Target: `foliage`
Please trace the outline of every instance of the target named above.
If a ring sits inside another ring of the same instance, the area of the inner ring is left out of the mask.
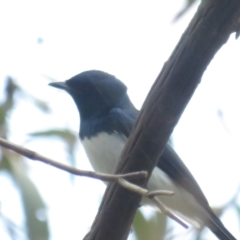
[[[46,204],[35,185],[29,176],[27,167],[28,159],[27,161],[22,157],[12,152],[2,148],[0,148],[0,174],[7,173],[12,180],[19,192],[21,198],[25,221],[25,227],[18,226],[1,213],[1,207],[0,210],[0,221],[5,227],[8,234],[11,239],[19,239],[18,235],[19,231],[23,231],[27,237],[26,238],[33,240],[49,240],[51,231],[47,211]],[[3,101],[0,104],[0,137],[8,139],[10,134],[9,123],[12,113],[17,107],[17,102],[19,95],[24,98],[29,99],[35,107],[44,113],[50,114],[50,109],[47,103],[31,95],[18,86],[12,77],[7,77],[5,82],[4,97]],[[138,211],[135,217],[133,225],[133,230],[135,235],[138,240],[149,239],[155,240],[160,239],[175,239],[175,237],[172,226],[167,220],[165,216],[158,213],[147,216],[141,211]],[[74,156],[76,148],[77,136],[68,129],[54,129],[56,128],[35,132],[29,134],[31,141],[41,138],[45,139],[54,138],[58,138],[65,144],[69,162],[72,166],[76,165]],[[239,191],[238,191],[231,201],[225,206],[221,208],[215,209],[218,214],[219,215],[223,214],[226,209],[230,207],[234,209],[240,220],[240,208],[237,202]],[[195,0],[186,0],[186,5],[176,16],[174,20],[177,20],[185,14],[197,1]],[[194,239],[203,239],[203,228],[198,231],[193,230]],[[42,39],[39,38],[39,43],[42,43]],[[3,193],[6,190],[1,189]],[[222,117],[221,113],[218,117]]]
[[[46,207],[37,189],[34,184],[28,176],[26,166],[24,160],[21,156],[14,153],[3,148],[1,149],[0,172],[6,172],[16,185],[20,193],[24,212],[26,221],[26,233],[29,239],[34,240],[45,240],[49,239],[49,233],[48,222],[46,218],[40,219],[38,216],[40,212],[44,213],[46,211]],[[5,100],[1,103],[0,108],[0,136],[7,139],[8,137],[8,119],[16,104],[16,100],[15,96],[17,92],[23,94],[24,94],[23,90],[18,86],[16,84],[12,78],[8,77],[6,81],[5,92]],[[4,221],[7,230],[12,239],[18,239],[16,228],[13,224],[8,221]],[[41,101],[33,98],[35,103],[40,103]],[[1,214],[0,217],[4,218]]]

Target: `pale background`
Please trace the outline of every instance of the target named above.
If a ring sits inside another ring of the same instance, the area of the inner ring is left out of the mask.
[[[135,105],[140,108],[152,84],[196,10],[197,4],[178,21],[173,24],[173,20],[185,1],[168,0],[164,1],[159,0],[141,1],[137,0],[105,1],[65,1],[32,1],[0,1],[0,28],[1,32],[0,45],[0,83],[4,81],[6,75],[12,75],[26,91],[48,103],[53,111],[51,115],[41,113],[29,102],[19,96],[19,103],[10,119],[10,140],[54,159],[67,163],[64,145],[56,139],[28,142],[28,133],[58,127],[68,127],[78,133],[79,117],[71,98],[65,93],[47,86],[50,80],[44,76],[50,76],[57,81],[63,81],[80,72],[91,69],[103,70],[115,75],[128,86],[130,96]],[[173,140],[175,148],[197,180],[212,206],[220,207],[228,202],[237,191],[240,181],[239,166],[240,104],[239,63],[240,43],[232,35],[227,44],[220,50],[204,74],[202,81],[182,117],[173,134]],[[29,173],[47,204],[51,231],[51,239],[81,239],[89,229],[96,213],[105,187],[100,181],[78,177],[72,185],[69,175],[49,166],[29,160]],[[0,192],[1,212],[8,216],[17,224],[21,225],[23,218],[18,193],[6,175],[0,174]],[[225,225],[236,237],[240,238],[238,217],[233,209],[228,209],[222,219]],[[91,169],[80,143],[77,150],[78,167],[82,169]],[[0,239],[9,240],[0,223]],[[176,233],[186,231],[178,225]],[[210,233],[206,239],[214,239]],[[186,239],[191,239],[187,234]],[[131,239],[135,239],[132,233]]]

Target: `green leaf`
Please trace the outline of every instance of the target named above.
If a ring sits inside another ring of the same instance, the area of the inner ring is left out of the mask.
[[[240,206],[236,203],[234,204],[235,208],[238,218],[238,222],[240,223]]]
[[[5,125],[7,117],[7,112],[5,106],[6,105],[0,105],[0,126],[1,128]]]
[[[19,86],[17,86],[12,78],[8,76],[6,79],[4,95],[5,95],[4,101],[1,103],[0,108],[0,126],[2,129],[4,125],[6,125],[7,118],[8,114],[12,111],[15,105],[15,101],[14,97],[16,92],[20,90]]]
[[[133,228],[138,240],[147,240],[145,239],[152,240],[163,240],[166,233],[167,227],[167,220],[165,215],[160,213],[161,212],[156,212],[151,218],[147,220],[144,216],[144,214],[139,210],[138,210],[135,216],[133,224]]]
[[[40,110],[45,113],[50,113],[51,111],[48,105],[45,101],[40,100],[34,97],[31,97],[35,106]]]
[[[67,129],[49,129],[51,130],[47,130],[38,132],[35,132],[28,134],[32,137],[57,137],[67,142],[71,145],[74,145],[76,142],[77,138],[75,134],[69,130]]]
[[[35,138],[44,137],[44,138],[49,137],[56,137],[61,139],[59,140],[63,140],[66,145],[70,163],[73,166],[75,166],[75,161],[74,152],[78,138],[75,133],[67,129],[51,129],[49,130],[31,133],[29,134],[30,136]]]
[[[20,192],[26,219],[26,225],[28,236],[30,240],[49,240],[49,234],[48,223],[46,215],[46,208],[44,203],[36,187],[27,175],[21,159],[13,159],[9,160],[7,156],[3,156],[2,160],[3,164],[0,166],[3,167],[3,165],[5,169],[13,179],[18,187]]]

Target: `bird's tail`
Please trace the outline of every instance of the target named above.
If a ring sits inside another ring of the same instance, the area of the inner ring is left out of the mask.
[[[223,224],[214,213],[212,213],[210,218],[208,224],[207,224],[211,231],[217,236],[219,240],[236,240],[236,238],[227,230]]]

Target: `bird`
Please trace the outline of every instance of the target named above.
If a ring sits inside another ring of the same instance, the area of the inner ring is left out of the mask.
[[[113,75],[99,70],[89,70],[80,73],[63,82],[53,82],[48,85],[64,90],[71,96],[78,110],[80,119],[80,125],[79,136],[84,149],[89,160],[94,170],[98,172],[113,174],[115,171],[122,151],[132,130],[139,113],[131,101],[127,93],[127,88],[125,84]],[[221,221],[212,210],[205,196],[197,182],[184,163],[168,142],[167,143],[148,181],[147,186],[147,190],[168,190],[174,192],[173,197],[163,196],[158,196],[159,200],[169,209],[175,213],[181,218],[197,228],[207,226],[216,236],[219,240],[237,240],[225,227]]]

